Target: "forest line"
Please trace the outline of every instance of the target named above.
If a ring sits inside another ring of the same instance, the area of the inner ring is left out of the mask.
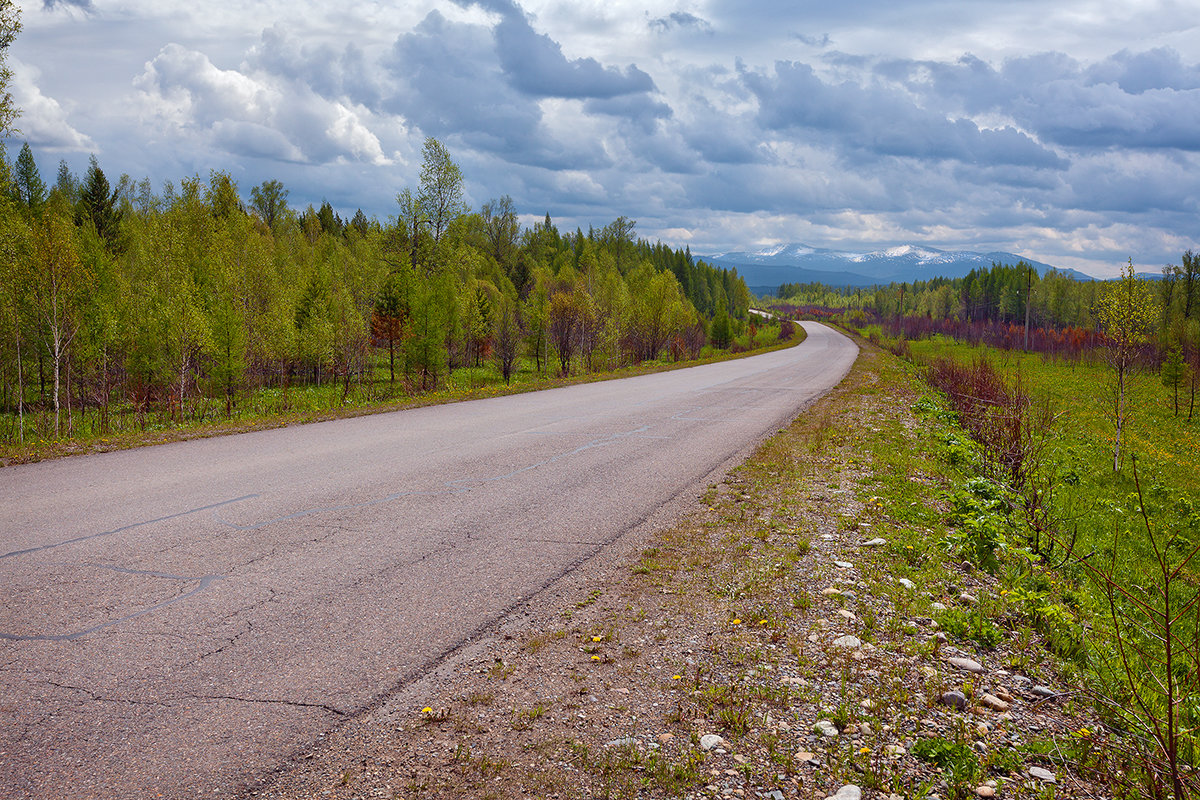
[[[1015,350],[1028,350],[1059,358],[1078,359],[1103,347],[1112,331],[1103,311],[1105,294],[1120,283],[1137,299],[1137,324],[1144,345],[1138,355],[1143,368],[1158,370],[1168,363],[1168,378],[1178,373],[1194,382],[1200,375],[1200,258],[1190,249],[1182,254],[1179,264],[1163,266],[1154,280],[1134,273],[1131,261],[1116,281],[1081,280],[1055,269],[1040,273],[1025,261],[973,270],[961,278],[936,277],[929,280],[883,286],[839,288],[816,284],[783,284],[766,304],[793,315],[837,320],[858,328],[875,323],[885,335],[898,339],[919,339],[940,334],[965,342]]]
[[[382,222],[359,211],[346,221],[329,206],[292,210],[283,184],[267,180],[243,197],[229,173],[217,171],[154,190],[149,180],[122,176],[113,187],[95,159],[81,180],[62,162],[53,186],[46,186],[28,145],[0,172],[0,441],[44,440],[174,424],[205,415],[232,417],[243,402],[287,411],[299,390],[320,390],[346,399],[354,391],[379,399],[434,390],[465,369],[509,381],[520,371],[565,375],[608,370],[662,358],[695,358],[714,349],[747,349],[779,337],[779,325],[760,332],[747,318],[751,295],[736,271],[713,267],[680,250],[635,237],[636,223],[622,216],[600,229],[560,233],[550,217],[523,229],[510,196],[493,199],[474,211],[464,201],[462,173],[440,141],[426,140],[419,184],[398,193],[396,215]]]

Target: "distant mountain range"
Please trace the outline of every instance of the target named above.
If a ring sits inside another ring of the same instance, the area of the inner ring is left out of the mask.
[[[752,252],[729,252],[700,255],[707,262],[724,267],[735,267],[752,291],[759,294],[776,290],[783,283],[821,283],[832,286],[861,286],[927,280],[937,277],[955,278],[964,276],[974,269],[988,269],[995,263],[1014,265],[1023,259],[1043,274],[1054,266],[1006,252],[941,251],[933,248],[907,245],[871,252],[842,251],[794,243]],[[1091,276],[1069,269],[1058,270],[1079,280],[1094,280]]]

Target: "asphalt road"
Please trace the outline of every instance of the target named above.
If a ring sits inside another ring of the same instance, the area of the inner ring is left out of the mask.
[[[858,352],[853,342],[823,326],[805,322],[809,337],[801,346],[736,361],[568,388],[0,469],[0,798],[228,797],[313,742],[320,733],[405,686],[662,507],[733,462],[845,376]]]

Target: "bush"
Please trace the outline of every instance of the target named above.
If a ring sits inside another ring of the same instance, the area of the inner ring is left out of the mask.
[[[961,786],[973,783],[980,775],[980,765],[976,755],[966,742],[951,742],[939,737],[931,737],[919,740],[910,750],[911,755],[919,759],[930,763],[947,772],[951,783]]]
[[[972,640],[984,647],[994,649],[1004,637],[1001,631],[979,608],[969,612],[962,609],[949,609],[936,613],[934,618],[941,629],[961,640]]]

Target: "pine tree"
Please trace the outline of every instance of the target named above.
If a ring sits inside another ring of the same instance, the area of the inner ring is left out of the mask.
[[[107,179],[94,156],[92,156],[87,177],[83,185],[80,199],[76,211],[76,224],[84,224],[90,221],[94,226],[96,231],[108,244],[110,249],[114,249],[117,243],[122,213],[116,206],[118,194],[115,190],[111,190]]]
[[[24,143],[16,162],[14,180],[19,202],[29,208],[35,209],[43,204],[46,198],[46,186],[40,175],[28,142]]]
[[[63,195],[69,203],[74,204],[78,201],[80,188],[78,179],[71,171],[69,166],[64,158],[59,162],[54,189]]]

